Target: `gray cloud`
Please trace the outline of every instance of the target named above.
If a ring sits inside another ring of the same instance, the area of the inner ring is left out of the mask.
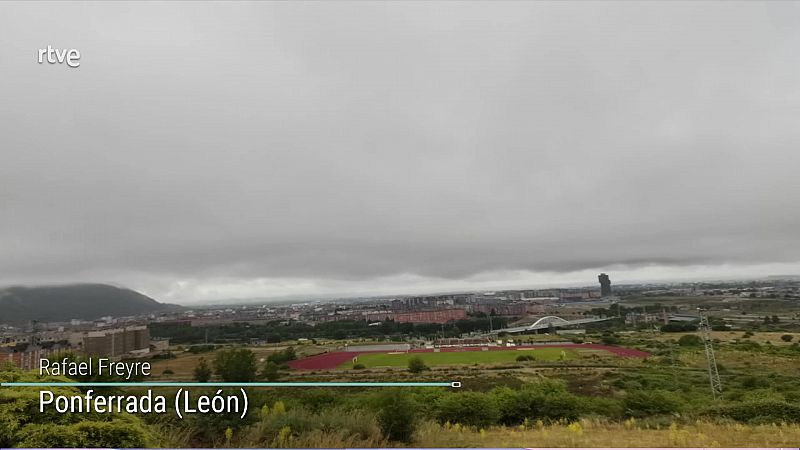
[[[113,281],[161,295],[212,297],[217,285],[241,283],[249,293],[358,291],[366,286],[410,288],[401,277],[468,285],[480,274],[522,271],[538,281],[598,268],[696,267],[796,264],[800,261],[799,155],[800,79],[800,6],[794,3],[475,3],[69,3],[0,3],[2,78],[0,85],[0,281],[7,283],[76,280]],[[83,55],[79,69],[35,64],[37,47],[79,48]]]

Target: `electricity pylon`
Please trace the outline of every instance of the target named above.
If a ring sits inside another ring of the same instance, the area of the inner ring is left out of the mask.
[[[705,350],[708,366],[709,379],[714,400],[716,400],[722,393],[722,387],[711,339],[710,328],[707,316],[701,311],[700,314],[700,328],[702,332],[705,346]]]
[[[671,371],[673,378],[673,383],[676,390],[678,387],[678,378],[674,353],[674,348],[673,350],[674,345],[672,340],[668,341],[670,358]]]

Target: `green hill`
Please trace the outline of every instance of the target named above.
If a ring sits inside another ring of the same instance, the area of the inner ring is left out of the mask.
[[[18,287],[0,288],[0,323],[9,323],[33,320],[44,321],[68,321],[72,319],[90,320],[105,316],[120,317],[179,309],[180,306],[160,303],[151,298],[132,290],[103,284],[74,284],[69,285],[30,287]]]

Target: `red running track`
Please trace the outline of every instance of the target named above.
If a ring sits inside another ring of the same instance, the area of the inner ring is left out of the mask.
[[[381,351],[347,352],[343,351],[319,354],[307,358],[291,361],[287,364],[293,369],[308,370],[333,369],[348,361],[359,355],[371,353],[390,353],[385,350]],[[510,347],[488,347],[490,351],[495,351],[510,350],[522,348],[543,348],[547,347],[589,349],[600,350],[606,351],[621,357],[627,357],[644,358],[649,356],[649,353],[634,349],[597,344],[578,344],[571,343],[567,344],[551,344],[533,345]],[[468,347],[464,348],[442,348],[441,352],[462,351],[482,351],[480,347]],[[410,353],[420,353],[433,352],[433,349],[412,349]]]

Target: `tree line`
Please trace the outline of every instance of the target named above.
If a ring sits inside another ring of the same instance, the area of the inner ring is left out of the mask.
[[[227,343],[247,343],[254,339],[263,340],[269,343],[276,343],[303,338],[346,339],[368,338],[401,339],[408,337],[432,338],[441,337],[459,337],[463,334],[507,327],[509,319],[501,317],[471,317],[444,324],[423,324],[401,323],[390,320],[384,321],[378,325],[372,326],[366,321],[347,320],[321,323],[314,325],[298,322],[287,323],[278,321],[263,324],[235,323],[197,327],[182,323],[153,323],[149,325],[151,336],[169,338],[174,344],[201,344],[206,342]]]

